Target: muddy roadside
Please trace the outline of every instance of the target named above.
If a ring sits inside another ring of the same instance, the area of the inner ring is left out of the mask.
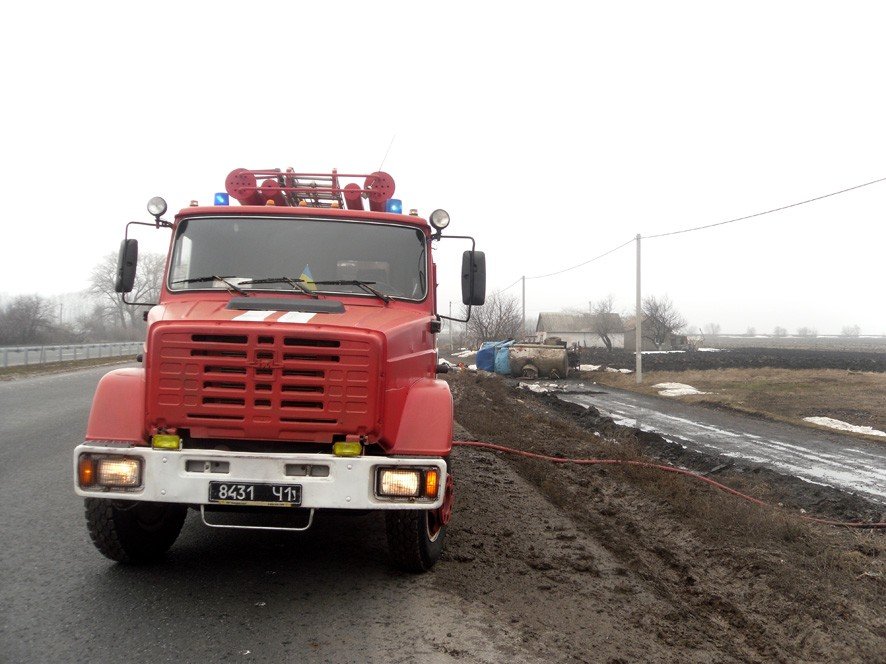
[[[467,479],[461,485],[445,564],[435,570],[435,577],[461,595],[481,596],[522,630],[525,639],[556,659],[579,661],[788,661],[874,661],[886,648],[886,618],[883,611],[885,537],[878,533],[840,530],[803,523],[786,511],[761,510],[682,479],[649,471],[566,466],[460,449],[454,455],[454,471]],[[515,389],[497,377],[464,373],[450,376],[459,424],[482,440],[555,455],[637,457],[654,450],[639,436],[608,428],[611,423],[586,421],[552,400]],[[765,497],[783,494],[783,478],[729,472],[716,478]],[[825,502],[817,507],[836,516],[870,517],[873,507]],[[546,501],[532,501],[537,489]]]

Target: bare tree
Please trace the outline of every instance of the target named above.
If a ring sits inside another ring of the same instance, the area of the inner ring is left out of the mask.
[[[752,337],[756,336],[756,330],[754,327],[750,326],[746,329],[746,331],[745,335],[748,337]]]
[[[28,344],[42,341],[53,326],[52,315],[49,304],[46,300],[38,295],[22,295],[15,298],[4,307],[0,308],[0,344]]]
[[[99,297],[103,305],[103,316],[110,319],[113,327],[125,327],[127,318],[126,313],[126,306],[123,302],[121,294],[115,292],[115,284],[117,268],[117,254],[110,253],[106,255],[93,267],[90,279],[89,292]]]
[[[816,337],[818,333],[816,329],[804,326],[797,329],[797,336],[802,337]]]
[[[773,336],[778,337],[784,337],[788,334],[786,328],[780,326],[776,326],[773,331]]]
[[[470,320],[467,324],[466,336],[469,345],[476,348],[484,341],[518,338],[522,336],[521,326],[522,318],[521,306],[516,297],[495,293],[487,297],[484,305],[477,307],[472,307]],[[468,307],[462,307],[462,316],[466,315]]]
[[[856,324],[856,325],[842,327],[841,336],[854,337],[858,337],[860,334],[860,326]]]
[[[591,304],[592,324],[594,332],[600,336],[608,351],[612,351],[612,344],[611,335],[617,332],[623,331],[622,323],[618,314],[613,311],[614,307],[614,299],[611,294]]]
[[[100,297],[102,304],[102,316],[111,328],[136,330],[140,321],[140,308],[131,306],[123,302],[122,295],[114,291],[117,271],[117,254],[106,254],[94,267],[91,274],[89,292]],[[157,302],[159,295],[164,269],[165,257],[159,254],[147,253],[140,256],[133,290],[127,297],[128,301],[141,302]]]
[[[703,332],[707,336],[716,337],[720,335],[721,330],[721,326],[717,323],[709,323],[704,327]]]
[[[642,309],[644,316],[642,327],[643,337],[649,339],[659,350],[670,339],[672,335],[686,326],[686,320],[675,308],[673,304],[667,296],[660,297],[650,296],[643,300]]]

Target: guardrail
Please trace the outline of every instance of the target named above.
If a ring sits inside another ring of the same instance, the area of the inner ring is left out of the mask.
[[[143,344],[140,340],[131,342],[116,342],[85,344],[76,344],[45,346],[32,346],[0,347],[0,367],[4,368],[18,366],[89,359],[120,357],[141,352]]]

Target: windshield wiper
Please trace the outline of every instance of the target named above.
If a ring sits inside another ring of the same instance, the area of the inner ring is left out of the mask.
[[[275,283],[286,283],[293,287],[298,289],[305,294],[317,299],[319,295],[303,284],[308,283],[303,279],[293,279],[286,277],[268,277],[270,278],[255,279],[247,281],[241,282],[242,285],[268,284]]]
[[[315,281],[314,283],[318,285],[350,285],[359,287],[366,292],[376,296],[381,299],[386,303],[391,302],[391,297],[375,288],[371,285],[377,283],[357,280],[329,280],[325,281]]]
[[[178,280],[171,282],[174,284],[199,283],[204,283],[216,281],[219,281],[225,284],[228,291],[232,293],[237,293],[247,297],[251,294],[231,282],[227,281],[227,278],[231,278],[235,275],[227,275],[223,276],[211,275],[213,276],[193,278]]]

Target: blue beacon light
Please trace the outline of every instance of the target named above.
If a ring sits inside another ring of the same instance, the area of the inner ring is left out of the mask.
[[[399,199],[393,199],[387,199],[386,206],[386,212],[396,214],[402,214],[402,201]]]
[[[219,206],[230,206],[230,197],[228,193],[215,193],[214,198],[214,205]]]

